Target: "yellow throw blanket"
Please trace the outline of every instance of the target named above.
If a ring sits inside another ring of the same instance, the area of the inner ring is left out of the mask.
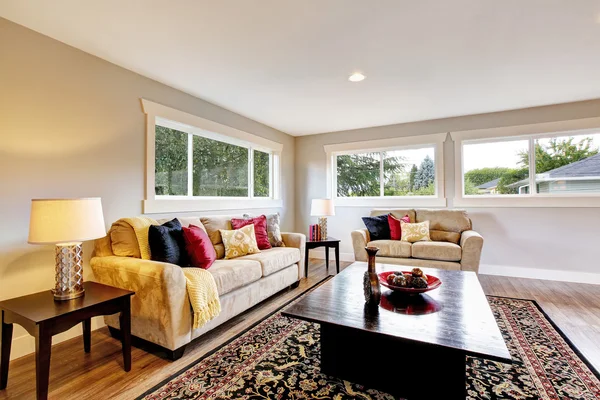
[[[187,281],[186,285],[194,316],[193,321],[193,328],[195,329],[200,327],[218,315],[221,311],[221,307],[216,284],[214,278],[211,273],[206,270],[199,268],[182,268]],[[148,236],[148,232],[150,225],[158,225],[158,222],[151,218],[139,216],[141,217],[125,218],[121,219],[132,227],[136,236],[140,250],[141,258],[145,260],[150,260],[151,256]]]
[[[204,269],[198,268],[184,268],[183,271],[187,281],[187,288],[188,294],[192,307],[194,316],[193,321],[193,329],[201,327],[220,313],[221,307],[216,284],[214,278],[211,273]]]

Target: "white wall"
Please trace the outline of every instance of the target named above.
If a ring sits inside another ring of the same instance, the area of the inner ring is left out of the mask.
[[[467,210],[473,221],[474,228],[484,236],[485,241],[482,259],[482,272],[557,279],[590,280],[600,284],[600,275],[591,275],[587,273],[600,273],[600,208],[472,208]],[[316,218],[310,216],[310,199],[326,196],[326,157],[323,145],[397,137],[437,133],[565,120],[600,116],[600,100],[594,100],[560,105],[396,125],[300,137],[296,140],[296,190],[298,194],[296,216],[296,229],[306,233],[309,224],[316,222]],[[350,231],[364,227],[360,217],[368,215],[371,208],[357,207],[336,207],[336,216],[329,218],[328,229],[329,234],[342,240],[340,250],[344,259],[351,259],[353,255]],[[448,207],[452,207],[454,192],[454,143],[448,138],[444,147],[446,196],[448,200]]]
[[[118,218],[141,214],[145,182],[145,118],[139,98],[144,98],[270,139],[283,144],[282,164],[283,208],[276,210],[282,213],[283,230],[292,230],[294,223],[294,138],[290,136],[117,66],[0,18],[0,222],[0,300],[49,289],[54,285],[54,246],[35,246],[27,244],[30,203],[31,198],[74,197],[101,196],[107,227]],[[14,331],[12,359],[33,351],[33,339],[19,326]],[[54,343],[79,334],[82,328],[77,327],[55,338]],[[87,242],[84,248],[86,258],[85,279],[91,278],[91,271],[87,266],[92,244]],[[226,214],[247,211],[241,203],[240,209]],[[215,214],[209,210],[203,214]]]

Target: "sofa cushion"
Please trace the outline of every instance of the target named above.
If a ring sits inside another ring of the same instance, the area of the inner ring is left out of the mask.
[[[192,224],[188,227],[183,226],[182,229],[185,242],[185,249],[188,255],[190,263],[190,266],[199,268],[208,269],[213,264],[217,257],[215,250],[207,234],[203,229]]]
[[[203,225],[199,217],[177,217],[177,219],[180,223],[182,227],[188,227],[192,225],[196,226],[202,229],[206,232],[206,228]],[[166,222],[171,220],[173,218],[165,218],[161,219],[157,219],[158,224],[163,224]]]
[[[239,258],[234,260],[216,260],[208,271],[213,275],[220,296],[261,279],[262,275],[262,268],[259,262],[252,260],[244,260]]]
[[[394,240],[375,240],[367,243],[367,247],[376,247],[380,249],[377,253],[377,256],[392,257],[398,257],[407,258],[411,257],[411,243]]]
[[[390,229],[390,239],[395,240],[400,240],[401,238],[401,221],[408,223],[410,223],[410,216],[406,215],[400,219],[396,218],[392,214],[388,214],[388,222]]]
[[[265,215],[262,215],[257,217],[246,219],[231,218],[232,227],[236,230],[241,228],[250,224],[254,225],[254,230],[257,244],[259,249],[262,250],[270,249],[272,247],[269,241],[267,230],[267,219]]]
[[[161,225],[150,225],[148,232],[148,236],[151,256],[151,260],[175,264],[184,267],[189,265],[189,260],[185,248],[185,242],[181,225],[175,217],[172,221],[168,221]]]
[[[251,260],[259,262],[262,267],[262,275],[267,276],[283,269],[291,265],[300,261],[300,251],[298,248],[288,247],[275,247],[271,249],[265,250],[260,253],[244,256],[235,260]]]
[[[137,238],[133,229],[130,224],[122,220],[118,220],[112,224],[109,233],[113,255],[127,257],[141,258],[140,250]]]
[[[231,259],[250,254],[260,253],[257,243],[253,223],[236,230],[219,230],[225,247],[225,259]]]
[[[445,242],[417,242],[412,244],[412,258],[446,261],[460,261],[462,256],[462,251],[460,246],[453,243]]]
[[[370,216],[375,216],[391,214],[398,219],[402,219],[405,215],[409,215],[410,221],[408,222],[416,222],[416,217],[415,210],[411,209],[375,209],[371,211]]]
[[[363,222],[369,232],[370,238],[374,240],[390,240],[390,226],[389,226],[387,214],[373,217],[362,217]]]
[[[231,220],[232,216],[213,216],[209,217],[201,217],[200,219],[205,228],[210,239],[213,245],[216,245],[222,243],[222,239],[221,234],[219,230],[232,230]]]
[[[419,209],[416,212],[416,222],[430,221],[430,230],[436,230],[449,232],[462,233],[463,231],[471,229],[471,222],[467,215],[466,211],[462,210],[443,210]]]
[[[429,231],[431,240],[434,241],[448,242],[452,243],[457,244],[459,243],[461,238],[461,233],[443,231],[439,230],[431,230]]]

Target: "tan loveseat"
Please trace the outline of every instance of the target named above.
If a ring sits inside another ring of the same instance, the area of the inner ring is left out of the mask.
[[[411,222],[419,222],[430,221],[430,236],[432,241],[411,243],[397,240],[382,240],[370,241],[368,229],[355,230],[351,233],[356,261],[367,261],[365,246],[374,246],[380,249],[377,255],[377,262],[392,264],[422,267],[431,267],[452,270],[462,270],[478,272],[483,242],[482,236],[473,230],[471,221],[468,217],[466,211],[460,210],[409,209],[405,210],[372,210],[371,216],[384,215],[390,213],[399,219],[408,214]]]
[[[218,316],[200,328],[193,330],[193,316],[186,288],[186,280],[181,267],[172,264],[140,259],[139,248],[134,232],[127,223],[114,223],[106,237],[95,241],[95,255],[90,261],[96,280],[101,283],[135,291],[131,301],[131,333],[135,336],[164,347],[169,358],[176,359],[182,356],[186,344],[288,286],[296,285],[303,276],[303,270],[306,238],[303,234],[281,233],[286,247],[275,247],[260,253],[229,260],[224,260],[224,250],[219,229],[232,229],[230,216],[178,218],[183,226],[196,225],[206,230],[217,253],[218,258],[208,270],[215,278],[222,310]],[[105,321],[114,335],[118,335],[119,320],[117,315],[105,317]],[[157,221],[161,223],[172,218]]]

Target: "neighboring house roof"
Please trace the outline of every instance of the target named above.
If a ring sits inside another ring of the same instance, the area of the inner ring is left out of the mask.
[[[600,153],[585,159],[548,171],[536,175],[536,182],[551,181],[559,179],[568,180],[575,180],[584,179],[587,177],[593,179],[600,179]],[[524,186],[529,184],[529,178],[516,182],[506,186],[511,187],[517,187]]]
[[[600,175],[600,153],[579,161],[551,170],[541,174],[540,175],[546,176],[552,178],[573,177],[596,176]]]
[[[481,189],[483,190],[487,189],[491,189],[497,186],[500,178],[497,178],[493,180],[482,184],[476,187],[477,189]]]

